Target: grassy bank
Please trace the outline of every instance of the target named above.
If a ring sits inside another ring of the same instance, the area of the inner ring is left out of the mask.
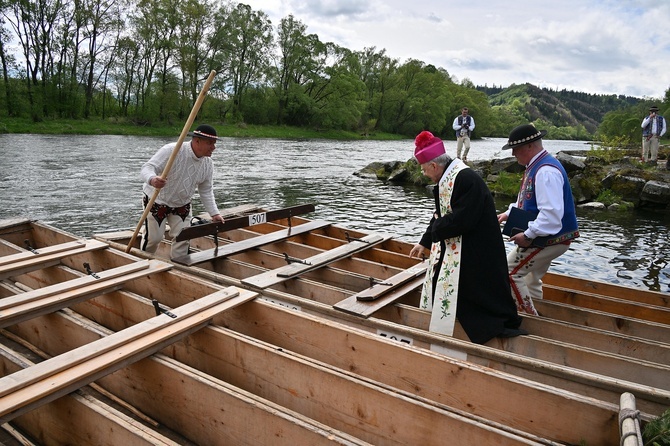
[[[93,135],[126,135],[168,137],[178,137],[182,132],[184,123],[176,123],[172,125],[166,123],[139,125],[126,120],[112,118],[105,120],[96,119],[84,120],[45,120],[38,122],[21,118],[0,118],[0,133],[35,134],[70,134]],[[345,140],[396,140],[405,139],[401,136],[385,133],[374,133],[367,135],[347,131],[335,130],[320,130],[283,126],[232,125],[213,122],[207,122],[216,128],[219,136],[228,137],[272,138],[287,139],[322,139]],[[196,121],[195,128],[200,121]]]

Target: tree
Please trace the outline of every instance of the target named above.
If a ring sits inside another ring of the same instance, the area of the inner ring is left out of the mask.
[[[264,12],[252,10],[250,6],[239,3],[230,13],[225,27],[218,30],[222,34],[217,36],[217,40],[225,41],[229,63],[229,81],[225,88],[226,93],[232,98],[232,112],[234,116],[240,114],[244,94],[249,86],[262,83],[266,76],[270,62],[270,54],[272,50],[273,38],[273,32],[272,25],[268,17]]]

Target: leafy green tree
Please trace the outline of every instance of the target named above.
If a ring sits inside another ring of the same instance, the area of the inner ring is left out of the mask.
[[[219,29],[218,40],[227,42],[226,46],[228,65],[228,71],[227,84],[223,87],[225,92],[232,100],[232,107],[231,112],[236,119],[242,119],[240,113],[243,106],[243,100],[246,91],[253,85],[262,84],[266,78],[268,72],[273,44],[273,27],[266,13],[259,11],[254,11],[250,6],[239,3],[228,15],[226,25],[223,29]]]

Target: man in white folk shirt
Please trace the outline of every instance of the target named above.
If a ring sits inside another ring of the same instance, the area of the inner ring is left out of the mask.
[[[510,241],[517,245],[509,254],[507,258],[511,289],[519,312],[538,315],[532,299],[542,299],[542,279],[549,268],[552,261],[567,251],[572,240],[579,236],[578,227],[571,187],[565,170],[558,160],[543,148],[542,140],[547,131],[538,131],[533,125],[525,124],[513,129],[503,150],[511,149],[519,164],[526,166],[516,203],[510,204],[506,212],[497,215],[499,223],[507,221],[511,211],[515,207],[530,212],[533,216],[526,229],[511,236]]]

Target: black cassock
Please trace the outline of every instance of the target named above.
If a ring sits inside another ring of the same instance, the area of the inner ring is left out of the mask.
[[[444,240],[461,235],[461,259],[456,317],[472,342],[482,344],[495,337],[516,335],[522,319],[517,313],[517,309],[511,294],[505,248],[492,195],[482,178],[472,169],[467,168],[460,171],[455,179],[451,198],[451,213],[442,217],[440,211],[438,186],[434,187],[435,206],[438,218],[433,217],[419,244],[429,249],[433,242],[440,242],[444,245]],[[440,254],[444,255],[445,250],[443,245]]]

